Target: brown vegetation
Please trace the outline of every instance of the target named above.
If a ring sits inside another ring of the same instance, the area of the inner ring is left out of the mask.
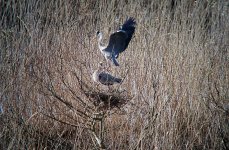
[[[0,149],[153,149],[229,149],[229,64],[228,60],[229,54],[228,50],[229,36],[229,3],[225,1],[163,0],[143,1],[91,1],[53,0],[49,1],[39,0],[35,1],[29,0],[20,1],[4,0],[0,2],[0,95]],[[90,77],[100,61],[105,61],[98,48],[95,31],[100,30],[108,40],[110,33],[116,30],[128,16],[136,18],[137,26],[135,35],[126,51],[118,59],[121,68],[113,67],[109,69],[112,73],[124,78],[123,84],[110,88],[101,85],[95,84]]]

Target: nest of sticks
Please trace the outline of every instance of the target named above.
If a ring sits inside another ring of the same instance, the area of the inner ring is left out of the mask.
[[[117,90],[108,92],[95,90],[93,90],[85,92],[85,94],[90,100],[97,109],[98,110],[107,111],[105,110],[110,110],[116,108],[120,109],[123,106],[132,98],[129,96],[128,96],[127,92],[123,91],[122,92],[118,91]]]

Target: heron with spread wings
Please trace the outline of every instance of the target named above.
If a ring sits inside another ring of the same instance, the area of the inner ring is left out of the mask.
[[[119,54],[123,52],[127,48],[130,41],[135,31],[136,22],[134,18],[130,17],[132,18],[127,19],[124,23],[119,29],[119,30],[111,34],[110,37],[109,42],[107,46],[103,46],[102,41],[101,43],[103,36],[102,38],[102,33],[98,31],[97,33],[98,37],[98,42],[99,48],[102,53],[105,57],[107,61],[111,61],[115,66],[119,66],[119,64],[116,59],[118,58]]]

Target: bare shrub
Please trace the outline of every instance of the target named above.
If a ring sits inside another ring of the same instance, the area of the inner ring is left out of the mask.
[[[0,2],[0,37],[0,97],[0,149],[102,149],[229,149],[228,109],[229,101],[228,91],[229,87],[228,72],[229,65],[228,60],[228,32],[229,24],[228,5],[227,1],[146,1],[83,1],[15,1],[9,0]],[[128,16],[135,17],[138,25],[133,39],[125,52],[118,58],[121,66],[109,68],[112,73],[125,78],[123,84],[109,88],[92,82],[91,76],[99,61],[105,61],[99,51],[95,34],[97,30],[104,32],[105,37],[109,38],[109,34],[117,29]]]

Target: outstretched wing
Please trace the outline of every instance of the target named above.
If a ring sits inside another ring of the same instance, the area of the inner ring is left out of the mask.
[[[128,18],[124,23],[119,29],[119,30],[110,35],[110,39],[108,45],[105,49],[102,50],[107,53],[108,53],[111,59],[110,59],[117,67],[118,65],[119,64],[114,62],[118,62],[114,59],[118,58],[119,54],[121,53],[127,48],[130,41],[135,31],[135,29],[136,23],[134,18]]]
[[[125,46],[123,50],[123,51],[120,51],[120,53],[123,52],[128,46],[129,43],[135,31],[136,22],[134,18],[130,17],[130,18],[126,20],[122,26],[121,26],[119,30],[121,30],[125,31],[125,32],[127,35],[127,37],[125,41]]]
[[[112,53],[114,56],[118,54],[123,51],[124,51],[124,50],[126,43],[125,44],[127,37],[127,36],[126,32],[125,32],[121,30],[120,30],[116,32],[115,32],[112,34],[111,34],[108,46],[107,47],[105,50],[106,51]]]

